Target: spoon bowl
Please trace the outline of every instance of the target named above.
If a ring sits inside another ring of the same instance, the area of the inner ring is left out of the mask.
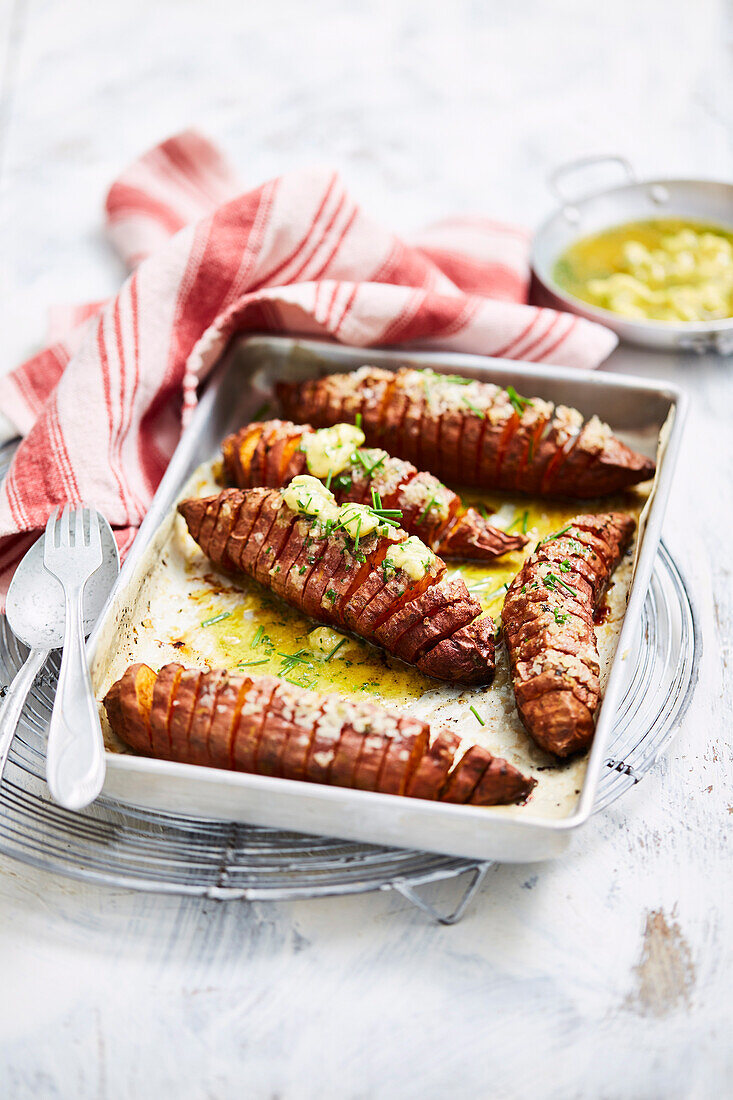
[[[44,568],[44,540],[42,536],[30,548],[16,569],[8,591],[6,603],[6,619],[15,636],[29,648],[49,651],[60,648],[64,642],[65,609],[63,588],[58,580]],[[84,633],[88,635],[102,610],[119,571],[119,556],[117,546],[111,527],[100,513],[99,518],[103,557],[102,564],[87,582],[84,592]]]

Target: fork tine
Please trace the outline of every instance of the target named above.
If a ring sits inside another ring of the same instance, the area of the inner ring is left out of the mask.
[[[61,547],[69,547],[71,543],[71,508],[69,504],[66,504],[63,510],[59,527],[59,531],[60,537],[58,545]]]
[[[89,519],[89,545],[94,548],[101,547],[101,534],[98,514],[95,508],[91,507],[88,509]]]
[[[59,507],[55,506],[49,516],[45,530],[45,538],[46,544],[52,547],[55,545],[55,529],[58,521],[59,513]]]
[[[84,518],[85,510],[81,506],[74,509],[73,513],[74,525],[74,546],[78,549],[85,545],[84,528]]]

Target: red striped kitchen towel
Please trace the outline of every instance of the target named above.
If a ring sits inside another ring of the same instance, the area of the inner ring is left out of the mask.
[[[243,194],[221,154],[201,135],[187,130],[149,151],[122,174],[108,192],[106,207],[108,234],[132,271],[115,299],[52,314],[52,344],[0,380],[0,409],[24,437],[0,490],[0,597],[5,593],[16,562],[57,502],[93,501],[115,527],[123,554],[130,544],[179,437],[182,420],[195,402],[197,384],[208,374],[233,333],[252,330],[322,336],[356,346],[404,345],[470,352],[593,368],[611,352],[616,338],[605,329],[571,315],[528,306],[528,233],[482,218],[456,218],[431,226],[408,244],[364,215],[333,171],[294,171]]]

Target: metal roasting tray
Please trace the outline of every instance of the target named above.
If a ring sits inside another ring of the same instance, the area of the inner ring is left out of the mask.
[[[604,769],[615,719],[630,675],[633,683],[640,666],[629,660],[639,629],[659,542],[662,517],[670,486],[684,418],[684,398],[676,388],[639,379],[455,354],[358,350],[321,342],[277,337],[251,337],[237,342],[220,364],[180,442],[88,647],[94,675],[114,642],[119,622],[140,579],[147,549],[194,469],[217,452],[222,437],[249,419],[262,398],[261,389],[267,379],[349,369],[367,361],[394,368],[401,364],[427,366],[516,386],[520,392],[576,406],[587,416],[596,412],[635,447],[653,455],[661,427],[668,425],[668,436],[637,557],[636,570],[617,652],[628,660],[614,659],[582,788],[575,810],[567,817],[553,819],[506,814],[500,810],[437,803],[251,775],[108,752],[104,797],[165,814],[192,815],[321,835],[338,836],[354,841],[427,850],[472,860],[531,861],[557,856],[567,846],[574,830],[588,820],[598,793],[599,778]]]

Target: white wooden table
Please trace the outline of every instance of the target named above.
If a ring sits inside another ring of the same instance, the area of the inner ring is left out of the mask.
[[[424,1097],[691,1098],[731,1095],[731,945],[733,941],[731,737],[733,605],[733,362],[624,354],[614,356],[612,367],[672,379],[689,390],[693,411],[664,535],[694,592],[706,646],[699,688],[678,740],[656,772],[586,829],[569,856],[554,864],[494,869],[462,924],[435,927],[397,895],[272,905],[204,902],[92,889],[0,859],[0,1092],[7,1097]],[[642,173],[732,176],[730,42],[722,0],[618,0],[614,3],[425,4],[422,0],[380,0],[370,5],[318,0],[98,3],[67,0],[0,0],[0,325],[3,370],[25,355],[41,337],[46,303],[99,297],[113,290],[122,276],[100,233],[102,196],[115,171],[148,144],[185,125],[196,124],[220,140],[238,162],[246,185],[313,160],[337,165],[370,211],[405,231],[447,212],[473,209],[534,225],[549,209],[545,175],[558,162],[588,152],[625,152]],[[455,885],[429,891],[431,900],[448,906]]]

